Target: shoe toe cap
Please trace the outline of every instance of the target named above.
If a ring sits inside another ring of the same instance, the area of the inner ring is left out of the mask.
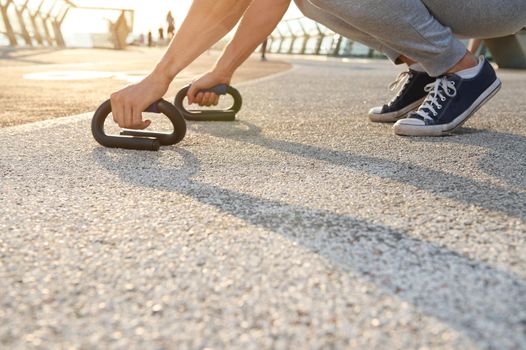
[[[373,115],[382,114],[383,111],[383,107],[379,106],[375,107],[374,107],[369,110],[369,115]]]
[[[427,124],[422,120],[417,118],[409,117],[408,118],[397,121],[395,125],[399,125],[416,126],[424,126]]]

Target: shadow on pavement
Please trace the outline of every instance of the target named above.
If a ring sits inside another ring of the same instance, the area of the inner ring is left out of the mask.
[[[495,212],[499,212],[526,221],[526,191],[516,191],[450,173],[375,157],[354,154],[288,141],[271,139],[262,135],[260,127],[244,121],[240,121],[235,124],[193,124],[191,127],[193,131],[244,142],[274,150],[350,168],[354,170],[362,171],[372,175],[413,186],[439,197],[450,198],[463,203],[475,205]],[[513,151],[509,155],[516,158],[516,162],[500,162],[492,157],[486,161],[481,162],[482,169],[504,180],[518,184],[524,183],[524,175],[517,178],[516,174],[526,174],[526,171],[519,172],[505,168],[510,165],[525,168],[526,141],[523,137],[496,133],[488,133],[487,137],[481,137],[479,133],[476,138],[467,136],[442,138],[422,142],[441,142],[455,140],[460,143],[472,142],[471,144],[491,149],[502,154],[502,150]],[[509,139],[509,143],[496,142],[496,138]],[[249,130],[240,130],[232,125],[241,126]]]
[[[512,348],[525,343],[523,312],[517,311],[517,305],[526,305],[526,283],[514,274],[502,271],[482,262],[470,259],[439,245],[413,238],[407,233],[372,223],[347,215],[339,215],[328,211],[266,199],[227,189],[192,179],[200,170],[200,161],[190,151],[174,148],[185,164],[176,168],[160,162],[163,153],[148,153],[126,152],[97,148],[91,152],[95,162],[104,169],[119,176],[123,181],[134,186],[179,193],[192,198],[204,204],[240,219],[247,223],[278,234],[321,256],[333,264],[349,272],[354,276],[372,283],[385,292],[413,305],[420,311],[443,322],[463,333],[482,346]],[[258,135],[258,129],[252,126],[250,131],[241,136],[273,148],[343,164],[352,164],[356,161],[384,161],[376,159],[365,159],[304,145],[266,139]],[[386,168],[400,167],[404,166],[386,163]],[[158,179],[171,179],[165,183]],[[233,137],[235,132],[226,136]]]
[[[511,186],[522,187],[526,192],[526,137],[508,133],[503,133],[480,129],[466,128],[462,128],[456,133],[448,137],[435,139],[429,138],[415,138],[415,142],[423,142],[427,143],[432,142],[451,143],[453,147],[456,144],[479,147],[490,152],[484,155],[479,162],[479,169],[489,175],[499,179]]]

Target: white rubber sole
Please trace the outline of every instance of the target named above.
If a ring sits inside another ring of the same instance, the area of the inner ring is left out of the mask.
[[[413,125],[404,123],[404,120],[396,123],[393,127],[395,134],[402,136],[441,136],[446,135],[462,125],[477,111],[495,95],[500,89],[502,84],[498,77],[495,82],[482,93],[479,97],[467,110],[452,121],[451,123],[439,125]]]
[[[420,105],[422,104],[425,99],[425,97],[413,103],[398,111],[387,113],[379,114],[381,113],[373,113],[369,112],[369,118],[371,122],[386,123],[395,122],[406,117],[410,112],[417,110]]]

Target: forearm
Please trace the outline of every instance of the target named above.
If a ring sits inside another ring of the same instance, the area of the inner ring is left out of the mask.
[[[218,74],[230,77],[234,72],[254,51],[272,32],[283,17],[290,4],[290,0],[254,0],[250,5],[245,13],[234,37],[227,46],[216,64],[214,69]]]
[[[180,29],[172,41],[166,53],[157,66],[154,71],[165,77],[171,81],[178,73],[192,62],[215,43],[226,35],[235,25],[239,20],[252,0],[194,0],[189,12]]]

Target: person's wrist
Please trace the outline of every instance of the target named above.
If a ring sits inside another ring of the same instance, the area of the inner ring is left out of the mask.
[[[179,72],[176,68],[168,66],[164,64],[160,63],[155,68],[152,73],[153,76],[160,80],[168,83],[169,84],[176,76]]]
[[[213,68],[212,72],[221,82],[222,83],[229,84],[232,78],[234,72],[232,70],[226,69],[223,67],[217,66]]]

